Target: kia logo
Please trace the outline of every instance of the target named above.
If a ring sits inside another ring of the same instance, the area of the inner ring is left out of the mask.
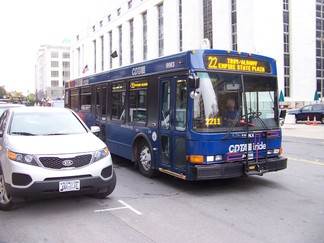
[[[64,160],[63,162],[62,160],[62,165],[68,167],[73,165],[73,161],[71,160]]]

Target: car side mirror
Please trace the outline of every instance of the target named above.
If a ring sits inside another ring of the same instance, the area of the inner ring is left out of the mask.
[[[91,126],[90,128],[91,132],[95,134],[100,132],[100,130],[99,126]]]

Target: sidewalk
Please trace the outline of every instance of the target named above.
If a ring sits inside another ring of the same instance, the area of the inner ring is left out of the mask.
[[[324,140],[324,126],[321,122],[317,121],[317,125],[313,125],[313,121],[312,120],[310,125],[307,125],[306,122],[300,122],[297,124],[295,124],[294,118],[295,117],[291,115],[287,115],[285,121],[284,126],[283,124],[282,129],[283,137],[288,136],[304,138],[307,138],[320,139]]]

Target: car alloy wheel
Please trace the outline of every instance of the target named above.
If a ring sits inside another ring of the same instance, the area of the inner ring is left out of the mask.
[[[14,208],[14,203],[12,201],[12,197],[9,195],[8,194],[5,187],[4,177],[1,173],[0,176],[0,209],[3,210],[8,211]]]

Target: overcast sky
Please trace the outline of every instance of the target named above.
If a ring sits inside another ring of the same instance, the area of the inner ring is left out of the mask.
[[[1,0],[0,14],[0,86],[5,86],[6,91],[18,91],[22,92],[26,95],[28,91],[34,94],[35,73],[34,69],[36,62],[37,51],[41,45],[48,44],[60,45],[65,38],[73,37],[88,26],[109,13],[111,8],[115,8],[116,5],[126,1],[124,0],[46,0]]]

